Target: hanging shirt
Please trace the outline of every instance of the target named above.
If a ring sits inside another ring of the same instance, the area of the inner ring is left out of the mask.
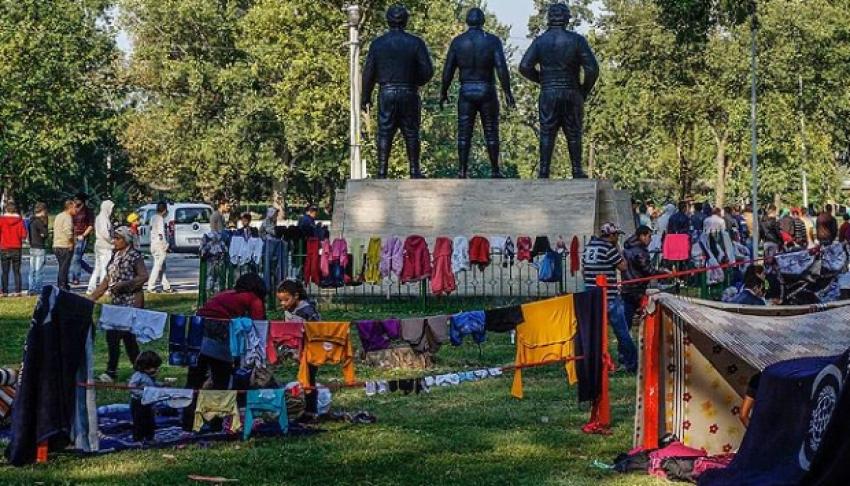
[[[195,412],[194,431],[199,432],[205,421],[209,421],[215,418],[232,416],[231,431],[235,431],[239,429],[241,425],[241,421],[239,411],[237,405],[237,391],[201,390],[198,393],[197,403]]]
[[[449,316],[433,316],[422,318],[410,318],[401,320],[402,334],[402,339],[409,343],[416,352],[425,353],[436,353],[443,343],[449,342],[448,328]]]
[[[285,397],[283,389],[260,389],[258,390],[249,390],[246,395],[245,416],[245,422],[243,432],[243,439],[246,440],[250,437],[253,427],[254,419],[254,415],[258,413],[268,413],[277,416],[278,423],[283,433],[288,433],[288,418]]]
[[[460,236],[454,238],[453,245],[453,250],[451,259],[452,271],[453,273],[457,273],[469,270],[470,263],[469,252],[469,243],[466,237]]]
[[[401,322],[397,319],[388,319],[384,320],[369,320],[357,321],[355,324],[358,330],[362,347],[366,352],[384,350],[389,348],[392,339],[399,339],[401,336]]]
[[[380,266],[380,274],[384,279],[393,275],[400,276],[402,268],[404,249],[404,244],[397,236],[393,236],[383,242],[381,253]]]
[[[443,237],[438,237],[436,241],[433,256],[433,275],[430,282],[431,292],[436,295],[448,295],[455,291],[457,287],[452,267],[452,255],[453,253],[452,242],[449,238]]]
[[[104,304],[102,308],[99,322],[101,330],[130,331],[135,335],[140,343],[146,343],[158,339],[163,336],[168,314],[161,312],[151,311],[129,307]]]
[[[486,340],[485,321],[485,315],[483,311],[472,311],[470,312],[462,312],[451,316],[449,332],[451,343],[456,346],[460,346],[464,336],[471,335],[475,343],[480,344]]]
[[[376,284],[381,281],[381,239],[377,237],[372,237],[369,241],[367,249],[364,275],[364,279],[367,283]]]
[[[290,356],[295,359],[299,359],[303,343],[304,331],[304,326],[303,322],[270,321],[269,324],[269,331],[266,351],[269,364],[276,364],[281,357]]]
[[[577,328],[577,321],[574,310],[573,294],[522,305],[524,322],[516,328],[517,335],[516,356],[515,363],[518,367],[574,357],[574,345],[573,341]],[[511,393],[516,398],[523,398],[521,368],[516,368]],[[570,384],[576,384],[577,378],[573,362],[569,361],[565,366]]]
[[[350,337],[350,324],[346,322],[307,322],[305,326],[305,344],[301,356],[298,379],[302,386],[309,386],[309,366],[320,366],[328,364],[341,364],[345,382],[349,384],[355,382],[355,373],[353,361],[354,355]]]
[[[521,324],[524,320],[521,307],[517,305],[492,309],[485,311],[485,330],[493,332],[507,332],[515,329],[517,325]]]

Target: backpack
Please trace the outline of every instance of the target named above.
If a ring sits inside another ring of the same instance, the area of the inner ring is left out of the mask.
[[[541,282],[560,282],[562,279],[562,262],[561,255],[552,249],[546,251],[543,258],[540,263],[538,269],[538,280]]]

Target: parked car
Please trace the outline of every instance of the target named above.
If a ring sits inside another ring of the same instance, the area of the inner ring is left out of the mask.
[[[210,217],[213,211],[212,206],[202,203],[173,203],[168,205],[168,213],[165,218],[170,241],[171,250],[175,252],[196,252],[200,245],[203,235],[210,231]],[[140,219],[139,235],[141,246],[150,246],[150,227],[151,221],[156,211],[156,204],[148,204],[137,209]]]

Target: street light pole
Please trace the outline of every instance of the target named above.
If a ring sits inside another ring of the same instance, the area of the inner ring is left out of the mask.
[[[360,51],[359,28],[361,17],[361,11],[359,5],[349,5],[344,9],[348,16],[349,38],[350,116],[350,179],[362,179],[367,177],[366,167],[361,158],[361,145],[360,141],[361,131],[361,79],[359,61]]]
[[[757,136],[757,36],[758,26],[756,14],[756,1],[752,0],[751,36],[751,148],[752,195],[753,228],[751,230],[753,245],[753,251],[752,256],[754,259],[758,257],[760,220],[758,212],[758,168],[757,147],[758,143]]]

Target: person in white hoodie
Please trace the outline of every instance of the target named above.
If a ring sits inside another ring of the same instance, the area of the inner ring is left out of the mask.
[[[101,204],[100,211],[95,219],[95,243],[94,247],[95,257],[95,266],[87,287],[87,294],[91,294],[94,292],[101,280],[105,278],[108,265],[111,259],[113,250],[112,237],[112,225],[111,218],[114,207],[114,203],[109,200],[104,200]]]

